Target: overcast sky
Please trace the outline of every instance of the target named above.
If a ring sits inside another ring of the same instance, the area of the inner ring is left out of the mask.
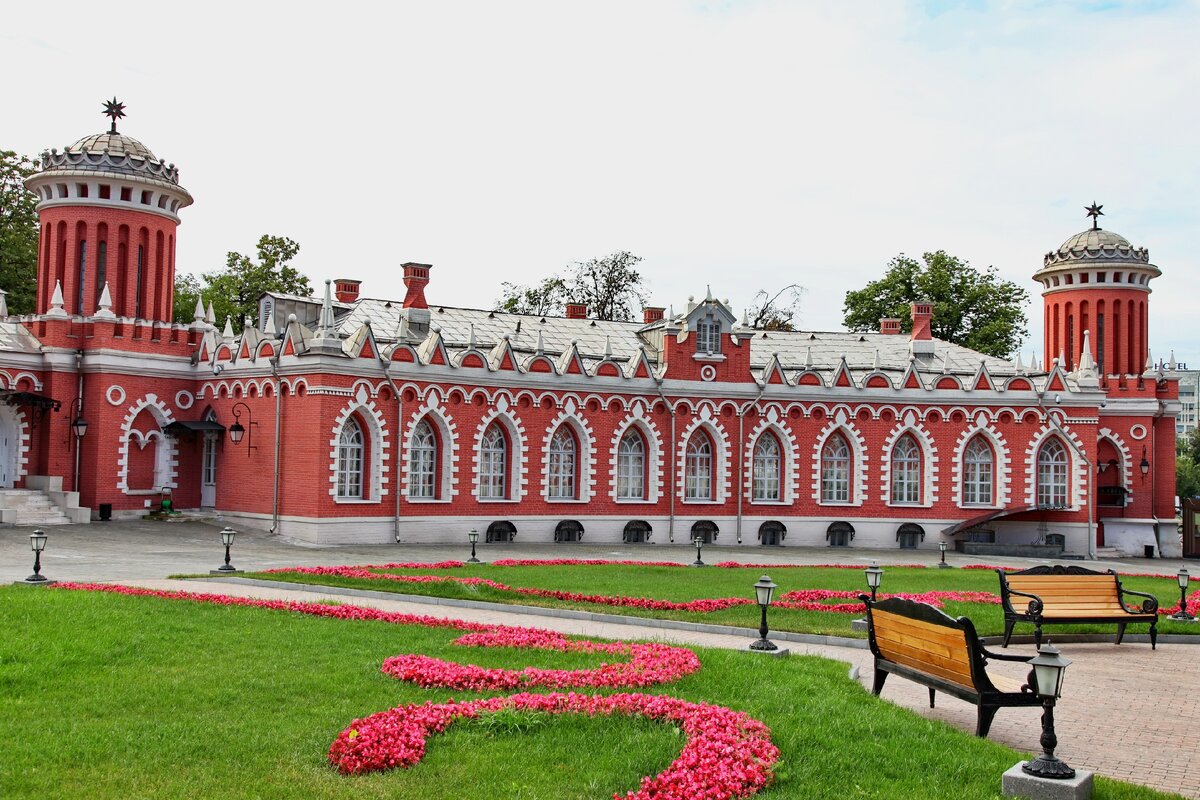
[[[177,166],[196,203],[184,211],[178,243],[178,269],[196,273],[221,267],[226,250],[250,252],[261,233],[291,236],[302,245],[296,265],[318,285],[326,278],[360,278],[364,296],[402,298],[399,263],[432,263],[431,303],[490,308],[503,281],[534,282],[574,262],[625,248],[639,255],[654,304],[681,307],[708,284],[740,314],[757,290],[797,282],[806,288],[799,320],[804,329],[840,329],[844,294],[880,276],[892,256],[944,249],[981,267],[990,264],[1031,291],[1030,333],[1023,350],[1041,352],[1041,303],[1032,276],[1045,253],[1087,226],[1084,205],[1103,203],[1102,225],[1147,248],[1164,274],[1154,284],[1150,341],[1155,358],[1170,352],[1200,369],[1196,316],[1200,106],[1200,5],[1196,2],[604,2],[220,3],[137,3],[25,3],[7,8],[0,32],[0,75],[5,75],[0,147],[30,154],[106,129],[100,102],[115,95],[128,106],[120,128]]]

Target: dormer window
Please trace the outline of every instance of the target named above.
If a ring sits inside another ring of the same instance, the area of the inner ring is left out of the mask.
[[[712,354],[721,354],[721,321],[709,315],[698,320],[696,329],[697,339],[696,347],[697,353]]]

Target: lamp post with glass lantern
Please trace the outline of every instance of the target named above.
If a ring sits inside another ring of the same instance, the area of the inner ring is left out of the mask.
[[[874,561],[870,566],[865,569],[866,580],[871,592],[871,602],[874,603],[876,599],[876,592],[881,583],[883,571]]]
[[[251,451],[258,448],[252,444],[252,430],[258,423],[254,421],[250,407],[245,402],[239,401],[233,405],[231,410],[234,416],[234,422],[229,427],[228,431],[230,439],[234,445],[238,445],[244,437],[246,440],[248,458]],[[241,416],[241,409],[244,409],[247,416],[247,424],[243,425],[240,420]]]
[[[41,566],[40,561],[41,553],[45,548],[48,537],[46,533],[40,529],[36,529],[30,536],[30,541],[32,550],[35,554],[34,573],[26,579],[26,583],[50,583],[46,576],[42,575],[40,571]]]
[[[1046,644],[1038,650],[1038,655],[1030,661],[1032,669],[1028,682],[1043,701],[1042,730],[1040,741],[1044,753],[1039,757],[1022,765],[1022,772],[1041,778],[1066,779],[1075,778],[1075,770],[1053,755],[1058,742],[1054,729],[1053,711],[1056,700],[1060,697],[1066,668],[1071,663],[1047,640]]]
[[[945,559],[948,546],[947,542],[942,539],[939,543],[940,557],[939,568],[951,568],[951,565],[948,564]]]
[[[1170,615],[1168,619],[1181,622],[1195,622],[1196,617],[1187,611],[1186,600],[1187,588],[1190,580],[1190,576],[1186,567],[1181,567],[1176,577],[1180,588],[1181,593],[1178,611],[1174,614]]]
[[[768,633],[767,616],[767,610],[777,585],[770,580],[769,576],[763,575],[754,586],[757,601],[761,609],[760,638],[750,644],[750,649],[757,651],[776,651],[779,647],[766,638]]]
[[[482,563],[476,556],[476,546],[479,536],[477,529],[471,529],[468,534],[468,538],[471,545],[471,556],[466,563],[470,563],[475,564]]]
[[[703,537],[697,533],[692,540],[697,552],[696,555],[696,561],[689,566],[694,567],[703,567],[705,565],[701,558],[701,553],[703,542]]]
[[[213,574],[223,574],[238,573],[242,571],[235,568],[230,562],[230,550],[236,536],[236,531],[227,526],[220,533],[221,540],[225,548],[225,563],[217,569],[209,571]]]

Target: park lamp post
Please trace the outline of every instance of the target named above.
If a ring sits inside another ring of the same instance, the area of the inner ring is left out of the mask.
[[[1071,663],[1047,640],[1046,644],[1038,650],[1038,655],[1031,660],[1032,671],[1029,677],[1032,687],[1043,701],[1042,731],[1040,742],[1044,753],[1037,758],[1022,764],[1022,771],[1035,777],[1054,779],[1070,779],[1075,777],[1075,770],[1054,756],[1057,740],[1054,729],[1053,709],[1056,701],[1061,695],[1066,668]]]
[[[865,569],[866,580],[871,592],[871,602],[874,603],[876,599],[876,592],[881,583],[883,571],[874,561],[870,566]]]
[[[48,537],[46,533],[40,529],[36,529],[30,536],[31,548],[35,554],[34,573],[26,579],[26,583],[45,583],[49,582],[47,578],[40,573],[41,564],[40,563],[41,553],[45,548]]]
[[[476,546],[479,536],[477,529],[471,529],[468,534],[468,538],[471,545],[471,555],[466,563],[477,564],[482,563],[476,556]]]
[[[948,546],[947,542],[942,539],[939,543],[940,557],[939,568],[951,568],[951,565],[948,564],[945,559]]]
[[[1196,617],[1187,611],[1186,602],[1187,588],[1190,580],[1190,576],[1186,567],[1181,567],[1176,577],[1179,585],[1181,594],[1178,611],[1174,614],[1170,615],[1168,619],[1181,622],[1196,622]]]
[[[696,534],[693,539],[693,543],[696,548],[696,561],[689,566],[694,567],[703,567],[705,565],[701,558],[701,553],[703,542],[703,538],[700,534]]]
[[[226,525],[220,533],[221,540],[225,548],[225,563],[216,570],[210,571],[215,574],[223,574],[241,572],[241,570],[237,570],[230,562],[230,550],[236,536],[236,531]]]
[[[776,644],[767,639],[768,630],[767,617],[767,610],[772,600],[773,594],[777,586],[767,575],[763,575],[754,586],[757,601],[761,609],[760,638],[750,644],[750,650],[767,652],[779,650]]]

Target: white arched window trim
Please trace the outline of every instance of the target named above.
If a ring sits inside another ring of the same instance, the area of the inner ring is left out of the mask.
[[[763,432],[755,443],[751,463],[751,476],[752,484],[751,501],[757,503],[779,503],[783,501],[784,477],[784,449],[777,435],[769,430]]]
[[[380,504],[388,492],[385,481],[388,468],[385,462],[385,454],[389,446],[388,435],[383,425],[383,416],[360,388],[359,402],[348,404],[338,416],[332,429],[329,443],[330,485],[329,492],[334,502],[341,504]],[[358,497],[341,495],[341,491],[346,488],[341,482],[343,472],[341,458],[342,436],[346,426],[352,419],[360,429],[364,446],[362,474],[362,494]]]
[[[646,501],[648,494],[648,469],[649,449],[645,435],[638,426],[629,426],[622,435],[618,445],[618,451],[616,476],[616,492],[618,501]]]

